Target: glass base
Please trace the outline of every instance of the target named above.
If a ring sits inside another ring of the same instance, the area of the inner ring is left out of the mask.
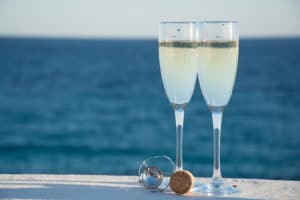
[[[209,196],[221,196],[233,194],[241,192],[240,191],[239,189],[233,186],[225,184],[222,180],[217,180],[219,181],[213,181],[209,184],[201,183],[196,184],[196,185],[193,191],[203,193]]]

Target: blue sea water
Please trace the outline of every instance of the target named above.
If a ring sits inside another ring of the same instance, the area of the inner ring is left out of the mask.
[[[137,174],[138,165],[145,158],[157,155],[167,155],[175,159],[175,128],[174,115],[163,89],[159,67],[157,41],[153,40],[89,40],[0,38],[0,173],[35,173],[104,174],[132,175]],[[240,44],[239,69],[235,89],[230,103],[225,111],[223,122],[222,143],[222,171],[224,177],[291,179],[300,180],[300,65],[300,39],[277,39],[241,39]],[[184,133],[184,167],[198,176],[212,176],[212,125],[210,113],[203,100],[197,83],[193,97],[186,110]]]

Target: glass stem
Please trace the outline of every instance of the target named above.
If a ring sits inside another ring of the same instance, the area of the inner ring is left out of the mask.
[[[175,113],[176,127],[176,171],[181,170],[183,169],[182,152],[183,134],[183,130],[184,114],[184,110],[185,104],[176,104],[174,105],[173,105]]]
[[[212,114],[213,125],[214,133],[213,131],[214,148],[213,153],[214,151],[214,155],[213,174],[213,178],[212,176],[213,182],[222,182],[221,170],[220,161],[220,148],[221,130],[222,118],[223,112],[223,108],[221,107],[213,107],[211,108]]]

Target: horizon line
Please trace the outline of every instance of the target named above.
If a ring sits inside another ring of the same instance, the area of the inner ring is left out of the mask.
[[[158,38],[159,37],[145,36],[87,36],[57,35],[37,35],[29,34],[31,35],[11,34],[8,35],[4,34],[0,34],[0,39],[6,38],[9,39],[51,39],[82,40],[157,40]],[[242,36],[240,36],[240,39],[296,39],[300,38],[300,35],[251,35],[253,36],[246,35]]]

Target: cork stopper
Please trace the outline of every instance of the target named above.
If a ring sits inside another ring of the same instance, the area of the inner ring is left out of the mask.
[[[188,171],[178,171],[174,173],[173,173],[170,179],[170,187],[172,191],[178,194],[184,194],[189,192],[193,188],[194,180],[194,176]]]

